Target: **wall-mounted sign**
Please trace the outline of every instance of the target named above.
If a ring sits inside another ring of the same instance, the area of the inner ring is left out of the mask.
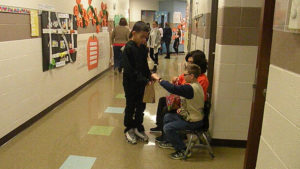
[[[87,48],[87,56],[88,70],[91,70],[98,67],[99,50],[99,44],[98,40],[95,36],[91,36],[88,41]]]

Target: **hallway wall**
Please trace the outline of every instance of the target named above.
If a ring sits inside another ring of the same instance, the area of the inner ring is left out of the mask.
[[[78,87],[105,70],[109,67],[110,53],[110,48],[109,43],[100,43],[100,55],[98,68],[88,71],[86,58],[87,48],[86,50],[87,41],[90,36],[94,35],[105,42],[109,41],[109,32],[103,32],[96,34],[96,27],[90,25],[85,29],[79,28],[77,61],[64,67],[45,72],[42,71],[42,41],[40,37],[34,38],[30,37],[30,16],[17,14],[4,13],[0,13],[0,104],[0,138],[28,120]],[[62,12],[73,13],[73,8],[76,4],[76,1],[62,0],[43,0],[15,1],[5,0],[0,2],[1,5],[7,5],[19,7],[24,7],[32,9],[39,9],[40,3],[54,8],[55,11]],[[100,1],[96,1],[92,3],[100,10]],[[108,4],[108,8],[112,8],[112,1],[105,0]],[[87,7],[87,1],[82,1],[84,7]],[[122,2],[125,7],[126,2]],[[127,0],[127,4],[129,5],[129,1]]]
[[[182,14],[182,18],[185,18],[186,12],[186,2],[173,0],[167,0],[159,2],[159,11],[165,11],[169,12],[169,21],[168,21],[172,26],[174,22],[173,21],[173,16],[174,12],[181,12]]]
[[[288,10],[289,6],[287,1],[280,1],[276,1],[275,15],[273,31],[273,36],[271,54],[271,64],[269,70],[269,76],[267,90],[267,96],[265,106],[262,130],[256,169],[264,169],[269,168],[284,169],[291,168],[295,169],[300,167],[300,163],[299,159],[300,153],[300,82],[300,67],[299,69],[300,59],[299,55],[300,51],[299,45],[300,43],[300,34],[296,33],[286,32],[284,29],[288,26],[284,19],[287,19],[281,16],[289,15]]]
[[[198,49],[204,51],[206,55],[206,57],[208,57],[209,47],[210,31],[211,13],[211,0],[195,0],[193,1],[193,5],[192,18],[193,18],[198,15],[203,15],[199,20],[197,25],[195,20],[193,20],[192,25],[191,46],[191,50],[195,50]]]
[[[237,0],[233,1],[229,0],[219,0],[217,31],[217,40],[215,56],[215,62],[212,110],[213,124],[211,130],[213,138],[235,140],[247,140],[253,93],[252,85],[254,84],[258,46],[258,41],[260,17],[261,9],[263,0]]]
[[[149,10],[158,11],[159,9],[159,1],[157,0],[150,0],[152,1],[146,0],[130,0],[130,27],[133,27],[134,23],[141,20],[141,11],[144,10]]]

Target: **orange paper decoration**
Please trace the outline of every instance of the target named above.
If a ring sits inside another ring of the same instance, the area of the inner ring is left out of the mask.
[[[81,0],[76,0],[77,5],[73,7],[75,8],[73,10],[75,17],[76,15],[77,22],[77,26],[80,27],[87,27],[89,24],[89,16],[87,14],[86,10],[84,9],[82,3],[81,5]]]

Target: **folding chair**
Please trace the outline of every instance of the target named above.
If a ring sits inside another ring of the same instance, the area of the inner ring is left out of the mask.
[[[208,151],[212,159],[215,157],[215,156],[211,147],[210,144],[211,139],[209,135],[208,136],[209,122],[209,116],[211,104],[207,100],[204,105],[204,110],[203,108],[204,116],[203,123],[204,121],[204,123],[202,127],[198,129],[192,130],[188,130],[184,131],[185,134],[189,134],[190,136],[186,151],[185,152],[185,156],[184,158],[186,161],[188,152],[192,150],[192,148],[199,147],[205,147]],[[200,143],[198,144],[193,143],[193,139],[195,135]],[[201,139],[201,135],[202,136],[204,140]]]

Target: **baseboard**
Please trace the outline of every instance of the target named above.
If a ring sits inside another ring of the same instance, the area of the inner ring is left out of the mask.
[[[0,138],[0,146],[1,146],[6,143],[24,130],[32,125],[47,114],[52,110],[70,98],[86,86],[92,82],[97,79],[102,75],[111,69],[113,67],[109,67],[109,68],[102,72],[97,75],[74,90],[56,102],[48,107],[44,110],[33,117],[15,129],[4,136],[5,137]]]
[[[246,140],[236,140],[220,139],[212,139],[211,145],[214,146],[230,147],[235,148],[246,148],[247,142]]]

